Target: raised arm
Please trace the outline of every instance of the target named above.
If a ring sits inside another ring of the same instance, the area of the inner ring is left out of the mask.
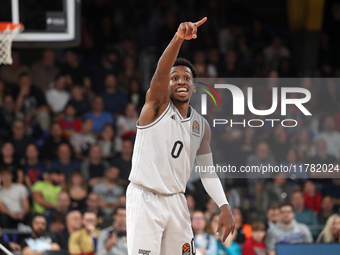
[[[156,70],[153,76],[150,84],[150,88],[146,95],[146,102],[141,112],[139,119],[139,126],[147,125],[151,123],[158,118],[161,114],[166,108],[170,100],[169,93],[170,72],[177,57],[181,46],[184,40],[189,40],[197,38],[197,28],[203,24],[207,19],[206,17],[201,20],[195,23],[189,22],[185,22],[180,24],[176,33],[171,41],[163,53],[158,62]]]

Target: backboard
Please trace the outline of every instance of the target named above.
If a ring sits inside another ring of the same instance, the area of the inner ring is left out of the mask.
[[[59,48],[77,46],[80,42],[80,32],[81,28],[80,21],[81,17],[80,0],[0,0],[0,21],[7,21],[15,23],[21,22],[24,26],[24,31],[15,37],[13,43],[13,47],[54,47]]]

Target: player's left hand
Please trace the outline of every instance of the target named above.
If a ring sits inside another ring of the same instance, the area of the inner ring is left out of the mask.
[[[221,213],[219,217],[217,232],[216,234],[218,235],[222,234],[221,232],[222,228],[224,231],[221,240],[221,241],[223,244],[230,233],[233,234],[234,232],[235,227],[235,223],[234,218],[232,214],[231,208],[229,205],[225,204],[226,205],[221,206]]]

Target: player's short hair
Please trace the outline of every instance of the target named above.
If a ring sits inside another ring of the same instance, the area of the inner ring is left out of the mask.
[[[253,222],[252,225],[252,231],[265,231],[265,225],[264,223],[260,221],[255,221],[257,222]]]
[[[194,78],[196,78],[198,75],[198,73],[194,66],[191,62],[184,58],[177,58],[173,66],[173,67],[178,66],[184,66],[188,67],[191,71]]]

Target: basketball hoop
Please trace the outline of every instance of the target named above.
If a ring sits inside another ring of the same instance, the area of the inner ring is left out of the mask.
[[[3,22],[0,22],[0,64],[12,64],[11,50],[12,42],[15,36],[21,32],[23,31],[24,27],[22,23]]]

